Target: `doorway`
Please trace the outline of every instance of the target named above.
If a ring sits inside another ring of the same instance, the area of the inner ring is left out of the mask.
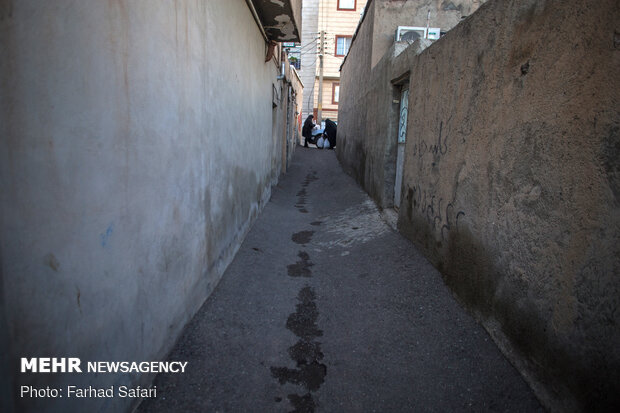
[[[404,84],[401,89],[399,113],[397,144],[396,171],[394,189],[394,208],[398,211],[402,198],[402,185],[404,169],[405,147],[407,131],[407,122],[409,93],[409,84]]]

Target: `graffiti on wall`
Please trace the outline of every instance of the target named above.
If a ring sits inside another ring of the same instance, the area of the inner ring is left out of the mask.
[[[447,201],[428,190],[423,190],[419,184],[415,184],[413,187],[409,187],[408,194],[410,211],[408,211],[411,217],[414,210],[424,217],[434,231],[440,234],[442,240],[444,240],[450,231],[456,230],[458,234],[458,226],[459,220],[465,215],[465,211],[455,208],[455,200]]]
[[[413,155],[419,158],[423,156],[428,153],[440,157],[446,154],[448,150],[448,132],[444,131],[444,123],[442,120],[439,125],[439,130],[438,135],[436,141],[427,143],[423,137],[419,136],[417,140],[413,144]],[[452,115],[446,123],[449,124],[452,117]]]

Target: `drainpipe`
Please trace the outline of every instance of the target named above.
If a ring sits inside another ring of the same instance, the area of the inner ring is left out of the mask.
[[[281,67],[281,74],[277,76],[277,80],[281,80],[285,78],[285,64],[286,63],[282,62]],[[284,58],[284,56],[281,57]]]
[[[246,3],[250,10],[252,14],[254,19],[258,26],[260,31],[266,42],[269,42],[269,40],[264,29],[257,12],[251,0],[246,0]]]

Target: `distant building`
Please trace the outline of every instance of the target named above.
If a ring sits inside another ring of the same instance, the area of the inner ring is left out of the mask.
[[[303,119],[313,113],[316,119],[320,107],[322,111],[322,118],[338,119],[338,106],[340,94],[340,77],[339,68],[348,52],[352,37],[359,22],[366,4],[367,0],[304,0],[302,8],[302,41],[300,50],[301,64],[300,75],[305,88],[302,115]],[[323,82],[320,86],[320,54],[323,59]],[[322,97],[319,103],[319,89],[322,89]],[[323,32],[323,44],[321,44],[321,32]]]

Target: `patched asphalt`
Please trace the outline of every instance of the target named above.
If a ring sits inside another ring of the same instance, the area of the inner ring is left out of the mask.
[[[422,412],[430,411],[521,412],[543,411],[532,392],[481,326],[456,303],[438,271],[407,240],[385,223],[375,205],[353,179],[343,172],[333,151],[298,147],[290,170],[272,191],[272,198],[258,218],[214,292],[191,321],[168,358],[188,362],[185,374],[161,374],[156,377],[157,398],[143,401],[139,412]]]

